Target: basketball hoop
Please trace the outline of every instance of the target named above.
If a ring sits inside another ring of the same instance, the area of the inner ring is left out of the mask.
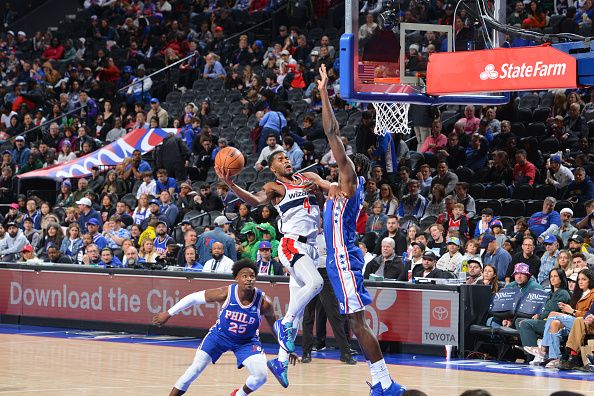
[[[374,131],[375,134],[383,136],[389,133],[396,133],[407,134],[411,131],[408,125],[408,114],[410,103],[398,102],[371,102],[375,108],[376,114],[376,121]],[[375,77],[374,82],[378,83],[399,84],[401,80],[397,77],[381,78]]]
[[[383,136],[388,133],[396,133],[407,134],[411,131],[408,126],[408,113],[410,104],[406,103],[372,102],[373,105],[376,111],[376,122],[374,130],[375,134]]]

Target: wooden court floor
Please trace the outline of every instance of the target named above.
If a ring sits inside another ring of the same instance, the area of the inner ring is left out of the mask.
[[[119,395],[167,395],[174,382],[192,360],[195,351],[190,348],[111,342],[104,342],[20,335],[0,334],[0,395],[41,395],[45,396],[64,395],[112,396]],[[594,382],[530,376],[500,374],[421,367],[390,365],[390,372],[409,388],[421,389],[429,395],[448,396],[459,395],[462,391],[479,387],[489,390],[494,395],[547,395],[558,390],[569,390],[594,396]],[[315,359],[311,364],[299,364],[290,370],[290,387],[284,390],[270,374],[267,384],[254,395],[349,396],[361,396],[370,394],[365,382],[368,378],[368,368],[363,362],[350,367],[331,359]],[[233,354],[225,354],[217,364],[206,369],[202,376],[189,388],[188,395],[227,395],[243,383],[248,374],[245,369],[237,370]]]

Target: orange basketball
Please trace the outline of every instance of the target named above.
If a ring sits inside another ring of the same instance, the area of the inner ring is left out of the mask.
[[[245,164],[245,160],[241,152],[237,148],[228,146],[220,150],[217,154],[215,158],[215,165],[219,167],[224,171],[222,172],[228,171],[230,176],[233,176],[239,173],[243,168]]]

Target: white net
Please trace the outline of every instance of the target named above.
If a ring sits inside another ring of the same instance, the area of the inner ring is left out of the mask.
[[[376,120],[374,133],[378,135],[384,135],[387,133],[400,133],[405,134],[409,133],[410,129],[408,126],[408,114],[410,103],[380,102],[372,102],[376,112]]]

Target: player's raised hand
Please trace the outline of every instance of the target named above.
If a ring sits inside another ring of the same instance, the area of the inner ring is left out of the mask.
[[[319,73],[321,77],[321,78],[318,82],[318,91],[326,90],[326,88],[328,81],[328,77],[325,64],[322,64],[319,69]]]
[[[155,325],[161,326],[167,322],[171,316],[168,312],[165,311],[158,314],[153,317],[152,322]]]
[[[231,177],[229,174],[228,170],[224,170],[220,167],[215,165],[214,167],[215,171],[218,177],[228,185],[230,185],[230,183],[232,183]]]

